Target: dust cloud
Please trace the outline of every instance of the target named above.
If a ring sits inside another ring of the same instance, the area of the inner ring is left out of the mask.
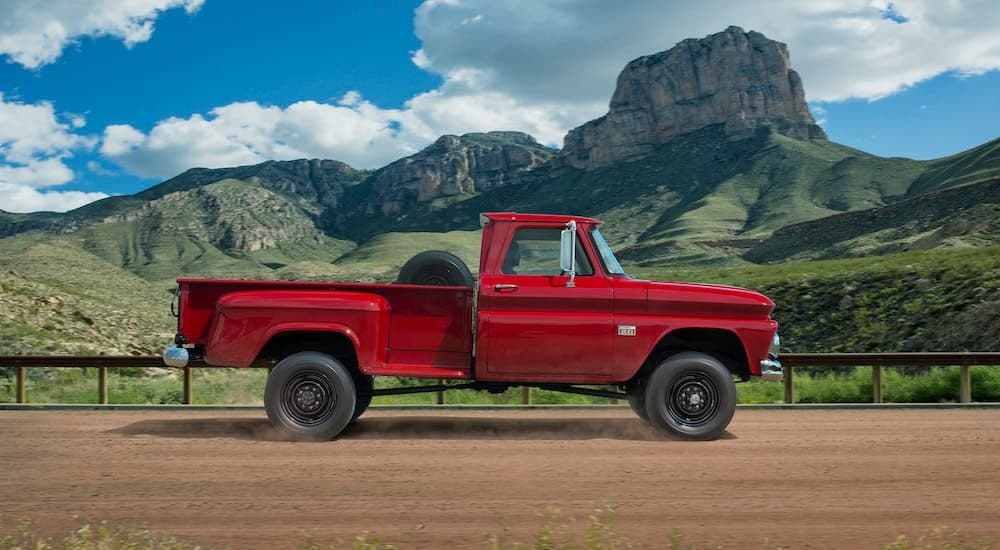
[[[361,418],[343,431],[337,439],[378,440],[420,439],[435,440],[579,440],[602,439],[636,441],[663,441],[672,439],[638,418],[581,417],[554,419],[536,418],[437,416],[380,416],[376,414]],[[172,418],[160,420],[143,420],[110,431],[126,436],[146,436],[195,439],[218,438],[264,441],[294,441],[293,437],[282,429],[271,426],[266,418],[207,418],[185,419]]]

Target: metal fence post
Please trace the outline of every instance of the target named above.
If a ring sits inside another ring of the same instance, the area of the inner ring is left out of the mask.
[[[882,375],[881,366],[872,366],[873,403],[883,403],[882,384]]]
[[[19,403],[26,403],[26,367],[16,367],[16,395],[17,393],[16,402]]]
[[[446,404],[445,393],[443,390],[437,392],[436,404],[441,405]],[[444,384],[444,379],[438,379],[438,384]]]
[[[98,398],[99,404],[108,404],[107,367],[98,367],[98,372],[99,376],[98,383]]]
[[[791,366],[785,366],[783,378],[784,386],[784,402],[787,404],[794,404],[793,374],[794,370]]]
[[[531,386],[522,386],[522,405],[532,405],[531,396]]]

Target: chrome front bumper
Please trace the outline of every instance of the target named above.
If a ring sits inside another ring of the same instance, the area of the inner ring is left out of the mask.
[[[761,373],[762,378],[766,381],[781,381],[783,377],[782,365],[778,359],[778,355],[780,350],[780,338],[776,332],[769,347],[768,355],[768,359],[760,361]]]
[[[768,359],[760,362],[762,379],[766,381],[781,381],[783,378],[783,372],[781,363],[775,359]]]
[[[190,357],[187,349],[175,345],[168,348],[163,355],[163,360],[165,364],[171,367],[185,367],[189,364]]]

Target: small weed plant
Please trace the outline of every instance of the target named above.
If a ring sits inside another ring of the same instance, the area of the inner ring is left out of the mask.
[[[620,550],[650,548],[666,548],[672,550],[691,550],[723,547],[702,545],[688,541],[678,530],[667,531],[661,543],[645,546],[632,541],[616,532],[614,526],[614,511],[607,505],[594,510],[583,522],[566,516],[556,507],[548,508],[537,516],[543,523],[541,527],[525,535],[517,535],[509,526],[500,533],[486,534],[480,545],[487,550]],[[113,526],[106,521],[84,521],[66,537],[59,539],[44,537],[35,523],[23,520],[10,525],[5,517],[0,516],[0,550],[199,550],[206,547],[146,527],[136,528]],[[985,550],[992,547],[987,540],[973,538],[958,530],[947,527],[939,527],[915,539],[901,535],[888,544],[873,543],[871,547],[886,550]],[[324,544],[307,537],[298,548],[304,550],[349,549],[358,550],[404,550],[406,546],[382,541],[375,533],[364,531],[350,540]],[[747,543],[765,550],[776,550],[784,548],[765,539],[759,544]],[[478,547],[471,542],[462,547]]]

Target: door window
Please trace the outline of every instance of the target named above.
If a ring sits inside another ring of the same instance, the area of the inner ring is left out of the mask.
[[[548,228],[522,228],[517,230],[512,240],[505,255],[501,271],[506,274],[556,276],[564,274],[560,268],[560,248],[561,230]],[[577,275],[585,276],[593,275],[593,267],[578,237],[576,244],[576,261],[575,270]]]

